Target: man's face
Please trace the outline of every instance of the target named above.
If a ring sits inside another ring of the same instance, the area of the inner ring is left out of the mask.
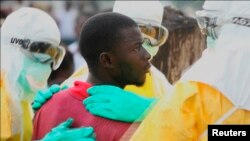
[[[132,84],[140,86],[144,83],[146,77],[146,73],[147,73],[150,66],[149,60],[151,56],[150,55],[142,46],[143,41],[139,28],[135,27],[131,27],[131,28],[121,30],[120,33],[123,37],[116,47],[115,50],[115,56],[117,59],[116,66],[117,64],[117,72],[118,72],[114,79],[118,82],[124,85]]]

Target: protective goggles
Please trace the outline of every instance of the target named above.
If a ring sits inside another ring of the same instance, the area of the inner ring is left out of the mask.
[[[165,27],[161,26],[156,26],[148,24],[138,24],[139,27],[141,31],[142,35],[144,39],[144,41],[147,41],[150,46],[155,47],[159,47],[165,43],[168,37],[168,31]]]
[[[24,40],[23,41],[22,47],[27,53],[28,51],[29,56],[34,60],[40,63],[47,64],[53,63],[52,64],[52,69],[55,70],[59,67],[62,62],[65,55],[65,50],[63,47],[57,46],[53,46],[52,44],[44,42],[30,42],[30,40],[26,39]]]
[[[216,25],[216,22],[217,18],[215,17],[211,18],[207,17],[197,16],[196,18],[197,22],[202,34],[212,37],[214,40],[218,38],[218,29],[216,28],[220,27]]]

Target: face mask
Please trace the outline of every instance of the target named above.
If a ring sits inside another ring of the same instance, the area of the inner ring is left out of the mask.
[[[51,64],[42,64],[38,62],[36,62],[26,56],[25,55],[24,60],[23,67],[18,79],[18,83],[21,88],[22,88],[23,92],[22,96],[21,94],[21,99],[24,100],[28,101],[32,101],[37,91],[43,89],[47,87],[47,81],[51,72]]]
[[[208,36],[207,37],[206,39],[207,43],[207,47],[210,48],[214,48],[216,44],[216,39],[215,41],[212,37]]]
[[[144,47],[151,56],[151,59],[156,55],[159,49],[159,47],[154,47],[150,46],[147,42],[144,42],[142,46]]]

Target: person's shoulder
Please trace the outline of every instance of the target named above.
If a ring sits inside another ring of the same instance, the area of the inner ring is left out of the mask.
[[[178,95],[182,95],[187,98],[193,96],[201,98],[213,97],[217,97],[223,94],[219,91],[219,90],[212,86],[208,84],[202,82],[192,81],[178,81],[173,87],[173,92],[177,94]]]
[[[49,108],[53,106],[53,107],[59,105],[64,105],[62,104],[69,100],[70,95],[69,94],[69,89],[64,89],[66,90],[62,90],[54,94],[53,95],[50,99],[46,101],[46,103],[39,109],[45,109]]]
[[[35,119],[38,120],[40,120],[38,119],[44,116],[42,115],[47,115],[51,113],[53,113],[54,114],[50,115],[46,117],[48,118],[55,114],[56,113],[60,113],[66,110],[65,109],[64,107],[66,106],[65,103],[70,103],[70,99],[71,99],[69,95],[69,91],[67,88],[66,90],[58,91],[60,92],[56,93],[48,100],[46,102],[35,114]]]
[[[202,82],[190,81],[180,81],[182,82],[177,82],[174,86],[173,95],[174,99],[185,109],[185,107],[191,107],[196,108],[193,110],[201,109],[201,108],[206,111],[210,109],[212,104],[214,108],[211,109],[213,109],[222,105],[226,104],[226,105],[230,104],[229,102],[219,90],[212,86],[208,84]]]
[[[173,95],[172,93],[173,99],[174,99],[180,102],[177,103],[179,103],[183,102],[191,97],[193,97],[197,95],[198,93],[198,89],[197,84],[192,82],[186,81],[180,81],[176,82],[173,86],[173,90],[172,88]]]
[[[53,97],[49,100],[63,100],[67,98],[68,98],[68,96],[70,92],[69,90],[71,89],[69,87],[68,89],[62,90],[53,95]]]

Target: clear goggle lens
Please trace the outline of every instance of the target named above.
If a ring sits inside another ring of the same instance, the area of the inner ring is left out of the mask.
[[[34,42],[30,43],[30,40],[24,40],[23,43],[22,48],[29,52],[29,53],[32,58],[33,59],[38,62],[46,64],[48,63],[52,63],[52,69],[55,70],[59,67],[62,62],[65,55],[65,50],[64,48],[59,46],[60,47],[53,46],[52,44],[43,42]]]
[[[213,39],[217,39],[218,37],[218,30],[219,26],[216,25],[217,19],[217,17],[210,17],[204,16],[204,12],[203,11],[199,12],[200,11],[196,12],[196,19],[199,27],[202,34],[205,35],[212,37]]]
[[[149,25],[143,24],[138,24],[139,27],[141,31],[142,35],[145,41],[146,40],[150,46],[155,47],[159,47],[165,43],[168,37],[168,31],[165,27],[161,26],[155,26],[148,24]]]

